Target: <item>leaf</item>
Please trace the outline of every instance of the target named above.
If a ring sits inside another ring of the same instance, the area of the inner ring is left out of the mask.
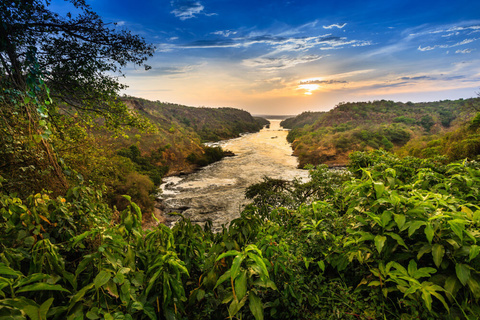
[[[394,220],[396,223],[399,229],[402,230],[403,225],[404,226],[406,219],[405,215],[401,214],[394,214]]]
[[[391,220],[392,218],[392,212],[388,211],[384,211],[381,216],[381,219],[382,227],[385,228]]]
[[[425,221],[421,221],[417,220],[418,221],[415,221],[409,226],[408,231],[408,235],[409,237],[413,235],[417,229],[424,225],[426,225],[426,223]]]
[[[434,231],[432,226],[429,222],[429,224],[427,224],[424,231],[428,241],[431,245],[434,235]]]
[[[407,249],[409,249],[408,248],[404,241],[401,237],[401,236],[395,233],[391,232],[386,232],[385,234],[389,236],[395,240],[396,240],[399,245],[401,245]]]
[[[379,199],[383,194],[385,190],[385,187],[382,182],[374,182],[374,187],[376,194],[376,199]]]
[[[463,230],[465,229],[465,225],[466,221],[458,219],[454,219],[449,221],[448,222],[453,232],[459,237],[462,242],[463,240]]]
[[[470,248],[469,253],[469,261],[470,261],[476,257],[477,257],[480,252],[480,246],[476,245],[472,245]]]
[[[434,244],[432,247],[432,252],[433,260],[437,268],[439,268],[441,264],[445,253],[445,249],[443,245],[438,244]]]
[[[240,252],[236,250],[231,250],[221,254],[216,260],[217,261],[221,260],[223,258],[230,256],[236,256],[240,254]]]
[[[0,263],[0,274],[7,275],[12,275],[17,277],[22,276],[22,273],[11,268],[7,266],[2,263],[1,265]]]
[[[468,265],[457,263],[455,268],[456,272],[456,274],[461,283],[465,286],[470,277],[470,269]]]
[[[386,237],[382,235],[377,235],[374,240],[375,244],[376,247],[378,252],[381,253],[382,250],[385,242],[386,241]]]
[[[54,298],[50,298],[40,305],[39,310],[40,318],[43,319],[47,319],[47,314],[49,309],[53,302]]]
[[[95,286],[96,291],[97,290],[109,281],[111,277],[111,275],[110,273],[103,270],[99,272],[99,273],[95,278],[93,282]]]
[[[254,292],[250,292],[249,295],[249,307],[256,320],[262,320],[264,319],[263,308],[261,301],[261,300]]]
[[[250,252],[248,252],[248,256],[256,262],[257,266],[259,266],[263,274],[264,275],[268,277],[268,271],[264,262],[262,258],[262,257],[259,256]]]
[[[16,291],[17,293],[35,291],[45,291],[49,290],[54,291],[61,291],[70,293],[70,291],[66,289],[59,285],[55,285],[41,282],[42,283],[36,283],[29,285],[27,285],[23,287]]]
[[[432,246],[428,244],[427,244],[423,246],[419,251],[417,255],[417,260],[421,260],[419,259],[426,253],[428,253],[432,251]]]
[[[235,280],[235,291],[237,299],[240,300],[244,297],[247,291],[247,278],[246,271],[242,271],[244,272],[240,272],[240,274]]]
[[[232,279],[235,279],[238,274],[239,273],[241,264],[245,257],[242,253],[234,258],[231,269],[231,275]]]
[[[231,276],[231,270],[227,270],[217,281],[215,286],[214,289],[226,280],[230,278]]]

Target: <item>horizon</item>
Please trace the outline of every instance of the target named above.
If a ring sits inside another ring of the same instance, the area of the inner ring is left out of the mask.
[[[480,69],[480,2],[458,1],[381,1],[350,1],[346,3],[296,0],[254,2],[246,1],[240,3],[232,1],[198,0],[146,1],[140,6],[125,0],[86,0],[107,24],[115,22],[119,30],[126,29],[145,38],[156,46],[156,53],[147,62],[153,69],[146,71],[129,66],[123,70],[126,76],[120,81],[130,87],[122,93],[147,99],[193,106],[220,107],[231,107],[245,110],[252,114],[299,114],[306,111],[328,111],[343,102],[385,100],[421,102],[475,98],[479,89]],[[51,9],[63,14],[73,9],[65,1],[53,0]]]

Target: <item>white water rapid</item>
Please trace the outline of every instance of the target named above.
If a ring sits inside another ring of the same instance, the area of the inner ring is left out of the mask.
[[[240,216],[241,209],[248,203],[244,195],[247,186],[260,182],[264,176],[280,179],[292,180],[296,177],[305,179],[308,175],[308,171],[297,169],[297,159],[291,155],[293,151],[286,139],[288,132],[280,127],[280,120],[270,120],[270,128],[265,128],[257,133],[245,135],[239,138],[223,141],[215,144],[234,153],[235,157],[227,157],[196,172],[185,176],[165,178],[161,187],[162,193],[160,197],[163,201],[164,206],[163,210],[169,226],[179,218],[168,214],[174,212],[180,213],[194,222],[203,225],[208,219],[212,220],[214,230],[220,230],[222,224],[228,225],[230,221]]]

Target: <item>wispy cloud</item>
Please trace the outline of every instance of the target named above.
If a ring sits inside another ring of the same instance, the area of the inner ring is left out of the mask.
[[[479,40],[479,38],[471,38],[469,39],[465,39],[459,42],[452,44],[439,44],[431,46],[427,46],[423,47],[420,45],[418,48],[419,51],[429,51],[434,50],[440,48],[446,49],[447,48],[451,48],[455,47],[460,46],[471,43],[475,41]]]
[[[371,45],[370,41],[354,40],[350,40],[345,37],[338,37],[330,35],[330,34],[318,36],[304,37],[288,37],[267,34],[263,35],[258,35],[239,37],[224,39],[211,39],[199,40],[178,46],[184,48],[193,48],[197,49],[204,48],[232,48],[249,47],[257,44],[261,44],[273,47],[276,50],[271,54],[289,51],[290,52],[296,52],[307,51],[313,48],[318,48],[321,50],[329,50],[336,49],[348,46],[354,47]]]
[[[221,31],[216,31],[211,33],[211,34],[223,36],[226,37],[230,37],[228,36],[237,34],[237,31],[228,30],[225,30]]]
[[[244,60],[243,63],[246,66],[251,67],[258,68],[264,71],[270,71],[286,69],[301,64],[316,61],[322,58],[322,56],[314,55],[306,55],[308,56],[296,57],[288,57],[284,56],[280,57],[264,57]]]
[[[344,23],[342,24],[332,24],[327,26],[323,26],[324,29],[331,29],[336,28],[340,29],[344,28],[347,24],[348,23]]]
[[[309,80],[305,81],[300,81],[300,84],[316,84],[323,85],[340,84],[344,84],[348,83],[348,81],[340,80]]]
[[[205,8],[199,1],[189,0],[172,0],[170,3],[174,10],[171,11],[171,13],[181,20],[185,20],[193,18],[200,14],[207,15],[207,16],[216,15],[215,13],[207,13],[203,12]]]
[[[466,54],[470,53],[474,50],[472,49],[465,49],[463,50],[456,50],[455,53]]]

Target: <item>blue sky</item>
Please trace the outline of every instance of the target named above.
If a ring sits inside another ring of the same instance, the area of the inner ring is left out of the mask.
[[[156,46],[155,56],[147,62],[153,67],[148,71],[128,67],[123,82],[129,85],[128,94],[145,98],[194,106],[220,107],[225,106],[240,108],[256,114],[295,114],[308,110],[329,110],[340,102],[386,99],[401,101],[431,101],[475,97],[480,85],[480,1],[421,1],[365,1],[325,1],[283,0],[274,1],[186,0],[149,0],[136,2],[124,0],[87,0],[93,9],[108,22],[117,22],[117,28],[126,28],[140,35]]]

